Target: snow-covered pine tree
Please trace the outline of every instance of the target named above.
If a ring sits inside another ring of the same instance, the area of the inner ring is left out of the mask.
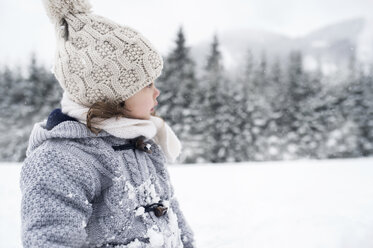
[[[62,91],[51,73],[45,69],[45,67],[39,64],[35,55],[31,55],[27,78],[22,74],[20,68],[14,70],[4,69],[0,77],[1,87],[5,89],[3,97],[0,102],[1,110],[1,121],[0,132],[3,133],[0,144],[3,148],[0,152],[0,160],[11,161],[22,161],[25,157],[25,152],[27,147],[29,135],[35,122],[40,121],[46,118],[50,111],[58,105]]]
[[[38,62],[35,54],[32,54],[29,65],[28,69],[28,73],[27,84],[28,94],[32,94],[32,98],[28,97],[29,100],[27,104],[32,105],[35,111],[34,116],[37,116],[37,118],[45,119],[53,108],[59,107],[59,102],[62,96],[62,89],[59,85],[57,81],[51,71],[46,69],[46,66],[42,65]]]
[[[278,160],[283,159],[282,155],[286,146],[286,140],[282,138],[283,136],[280,132],[280,130],[277,123],[277,119],[281,117],[281,113],[278,107],[281,103],[286,95],[282,86],[284,80],[283,78],[282,67],[281,69],[279,58],[275,58],[270,65],[268,65],[266,80],[266,85],[264,89],[263,96],[263,103],[262,107],[263,117],[265,125],[257,142],[258,144],[259,152],[265,160]]]
[[[222,139],[221,148],[219,152],[219,160],[226,162],[234,162],[243,161],[241,157],[240,153],[242,149],[241,146],[246,144],[246,142],[242,140],[242,131],[239,127],[240,119],[239,112],[241,108],[240,106],[240,94],[238,84],[224,74],[222,82],[223,82],[221,93],[221,101],[224,103],[217,113],[217,123],[219,124],[218,128],[222,133]]]
[[[325,142],[327,132],[326,127],[319,122],[321,113],[315,110],[325,101],[322,101],[322,97],[325,96],[325,91],[322,85],[322,81],[323,75],[321,70],[317,70],[312,72],[307,72],[305,79],[307,86],[304,90],[307,92],[303,97],[299,104],[299,116],[301,120],[300,125],[298,132],[299,139],[299,146],[303,152],[304,156],[311,158],[319,158],[320,147],[323,147]]]
[[[315,104],[319,105],[314,109],[314,114],[318,115],[317,123],[322,131],[323,136],[323,142],[319,145],[317,153],[317,158],[324,159],[329,158],[358,157],[359,151],[357,144],[359,129],[356,123],[352,119],[347,116],[351,113],[347,113],[352,110],[349,106],[350,104],[350,97],[347,88],[349,87],[345,83],[341,82],[331,87],[327,87],[321,94],[320,101]]]
[[[292,159],[307,156],[307,152],[302,150],[299,145],[301,137],[299,136],[299,132],[304,134],[305,130],[301,129],[303,116],[302,115],[301,104],[308,95],[307,80],[303,67],[303,61],[301,51],[292,51],[289,56],[286,78],[284,81],[283,86],[286,94],[279,106],[279,110],[281,113],[281,117],[276,121],[281,134],[284,134],[283,139],[286,139],[287,147],[284,153],[284,159]]]
[[[347,77],[337,84],[335,84],[327,89],[327,94],[322,98],[323,104],[322,121],[323,121],[321,125],[327,130],[325,145],[325,157],[330,158],[352,157],[361,156],[359,146],[358,148],[359,130],[358,122],[354,119],[355,111],[360,108],[359,104],[355,104],[361,100],[361,88],[357,77],[355,56],[351,55],[349,61],[348,72],[343,74],[347,75]]]
[[[14,69],[4,68],[1,77],[1,82],[2,94],[1,98],[0,132],[2,133],[2,137],[0,141],[0,147],[3,147],[0,151],[0,161],[19,161],[25,155],[22,154],[22,147],[28,142],[24,138],[24,129],[28,130],[26,120],[22,118],[24,113],[28,113],[31,108],[28,106],[24,106],[24,93],[23,88],[25,85],[25,81],[22,76],[21,72],[19,68]]]
[[[251,71],[251,74],[245,75],[245,86],[243,90],[245,94],[244,100],[246,101],[247,111],[248,118],[246,120],[248,130],[244,132],[249,132],[250,134],[248,138],[251,138],[251,143],[246,148],[248,149],[247,153],[252,160],[260,161],[265,160],[266,151],[262,151],[264,148],[262,142],[267,139],[262,134],[268,123],[268,119],[269,105],[265,95],[268,84],[267,77],[268,71],[267,67],[268,65],[266,56],[263,50],[259,61],[254,61]],[[248,55],[248,61],[246,66],[250,67],[250,55]],[[247,68],[246,72],[249,73],[250,69]]]
[[[372,79],[370,75],[362,70],[363,67],[359,65],[352,56],[350,64],[350,70],[347,87],[345,88],[346,100],[343,105],[343,112],[348,120],[350,120],[358,129],[357,134],[355,131],[355,137],[357,144],[358,156],[368,156],[373,153],[373,138],[372,129],[373,125],[372,121],[373,115],[373,105],[372,101],[373,93]]]
[[[175,47],[165,59],[164,69],[157,85],[161,93],[158,99],[159,105],[158,112],[170,125],[181,140],[183,147],[183,152],[179,158],[180,162],[195,162],[195,158],[200,151],[198,146],[200,142],[198,134],[198,130],[195,129],[195,125],[198,121],[198,112],[197,105],[198,99],[196,99],[197,91],[197,82],[195,74],[195,63],[191,57],[190,52],[190,48],[186,46],[186,40],[182,26],[180,27],[175,42]]]
[[[253,138],[254,152],[255,154],[254,159],[259,161],[264,160],[276,160],[276,158],[279,154],[279,145],[280,141],[278,137],[278,131],[277,124],[275,120],[278,115],[273,106],[277,106],[278,92],[281,82],[281,69],[278,62],[272,62],[272,66],[268,63],[265,51],[263,50],[259,64],[257,66],[254,81],[255,88],[252,94],[254,109],[252,117],[253,119]]]
[[[13,92],[11,92],[12,88],[12,85],[17,81],[18,81],[15,77],[14,73],[11,71],[9,67],[5,66],[1,68],[0,75],[0,85],[1,89],[0,94],[0,114],[1,112],[0,118],[5,119],[9,119],[10,115],[11,117],[12,109],[11,111],[10,106],[12,103],[12,99],[11,94],[12,96]],[[3,124],[3,122],[0,123],[1,124]]]
[[[319,105],[323,91],[321,83],[322,77],[321,69],[314,72],[308,72],[304,71],[302,54],[296,50],[290,56],[289,74],[290,92],[290,99],[292,103],[291,108],[293,110],[291,113],[293,124],[291,131],[294,135],[290,136],[298,139],[298,146],[297,157],[302,158],[314,158],[318,157],[317,152],[325,140],[325,130],[318,124],[319,114],[315,109],[319,107]]]
[[[267,75],[268,77],[268,64],[266,54],[266,52],[262,50],[261,57],[258,64],[254,64],[254,68],[252,80],[252,88],[254,95],[260,98],[265,95],[268,84]],[[264,104],[268,102],[264,101],[263,104]]]
[[[232,145],[237,154],[236,155],[236,161],[247,161],[254,160],[254,154],[255,156],[253,141],[254,143],[253,136],[254,137],[252,128],[253,126],[253,122],[252,113],[254,109],[253,99],[252,99],[254,87],[252,79],[254,75],[254,57],[250,49],[248,49],[245,56],[245,61],[243,64],[242,71],[243,73],[237,75],[236,79],[239,83],[238,84],[236,96],[234,97],[238,102],[236,106],[236,118],[235,116],[236,128],[239,130],[240,134],[233,137]]]
[[[366,109],[365,115],[363,115],[362,126],[360,134],[361,134],[363,138],[361,142],[362,152],[364,156],[373,156],[373,62],[370,66],[370,70],[363,74],[362,75],[363,78],[361,80],[364,86],[363,102]]]
[[[227,77],[223,64],[223,60],[219,45],[219,41],[216,33],[210,46],[210,50],[207,56],[201,83],[204,94],[201,95],[203,100],[201,106],[202,120],[204,133],[206,134],[204,143],[206,159],[210,162],[216,163],[217,162],[236,161],[236,153],[234,148],[231,147],[235,136],[240,134],[240,131],[237,127],[237,114],[236,109],[238,104],[236,100],[233,96],[236,92],[234,88],[237,84],[230,81]]]

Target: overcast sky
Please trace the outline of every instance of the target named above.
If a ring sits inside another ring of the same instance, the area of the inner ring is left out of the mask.
[[[210,40],[214,32],[218,34],[224,30],[240,28],[250,28],[267,30],[293,37],[301,36],[326,25],[353,18],[371,16],[373,12],[373,0],[224,0],[91,0],[94,13],[102,15],[115,21],[132,27],[138,30],[153,43],[156,48],[164,54],[172,48],[178,27],[183,24],[186,35],[188,45],[192,45],[206,39]],[[0,0],[0,28],[1,32],[0,47],[0,64],[23,62],[27,59],[32,51],[36,51],[44,63],[52,63],[54,54],[55,44],[53,27],[46,15],[42,5],[42,0]]]

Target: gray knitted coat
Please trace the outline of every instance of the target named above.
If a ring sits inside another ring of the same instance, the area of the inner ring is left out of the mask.
[[[100,132],[97,136],[88,130],[86,126],[76,121],[63,121],[50,130],[46,130],[46,121],[35,124],[31,134],[27,151],[27,157],[22,166],[20,181],[20,185],[22,193],[21,212],[22,222],[22,241],[24,247],[44,247],[48,248],[61,247],[105,247],[132,248],[141,247],[188,248],[195,247],[192,230],[184,218],[173,190],[165,163],[165,157],[159,147],[151,139],[146,142],[151,144],[152,154],[136,149],[114,150],[113,146],[128,144],[129,140],[115,137],[104,131]],[[169,209],[164,215],[157,217],[153,211],[144,211],[149,204],[161,202]]]

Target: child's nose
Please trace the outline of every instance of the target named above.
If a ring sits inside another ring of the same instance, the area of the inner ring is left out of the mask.
[[[160,92],[158,88],[155,88],[155,97],[158,97],[160,94]]]

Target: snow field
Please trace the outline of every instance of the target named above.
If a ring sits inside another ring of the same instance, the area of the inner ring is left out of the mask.
[[[243,248],[247,247],[264,248],[320,248],[364,248],[373,247],[373,158],[336,160],[267,162],[249,163],[174,165],[168,167],[177,198],[188,222],[194,231],[197,246],[205,248]],[[4,163],[0,165],[0,240],[0,247],[21,247],[20,234],[20,206],[21,194],[19,188],[19,180],[20,164]]]

